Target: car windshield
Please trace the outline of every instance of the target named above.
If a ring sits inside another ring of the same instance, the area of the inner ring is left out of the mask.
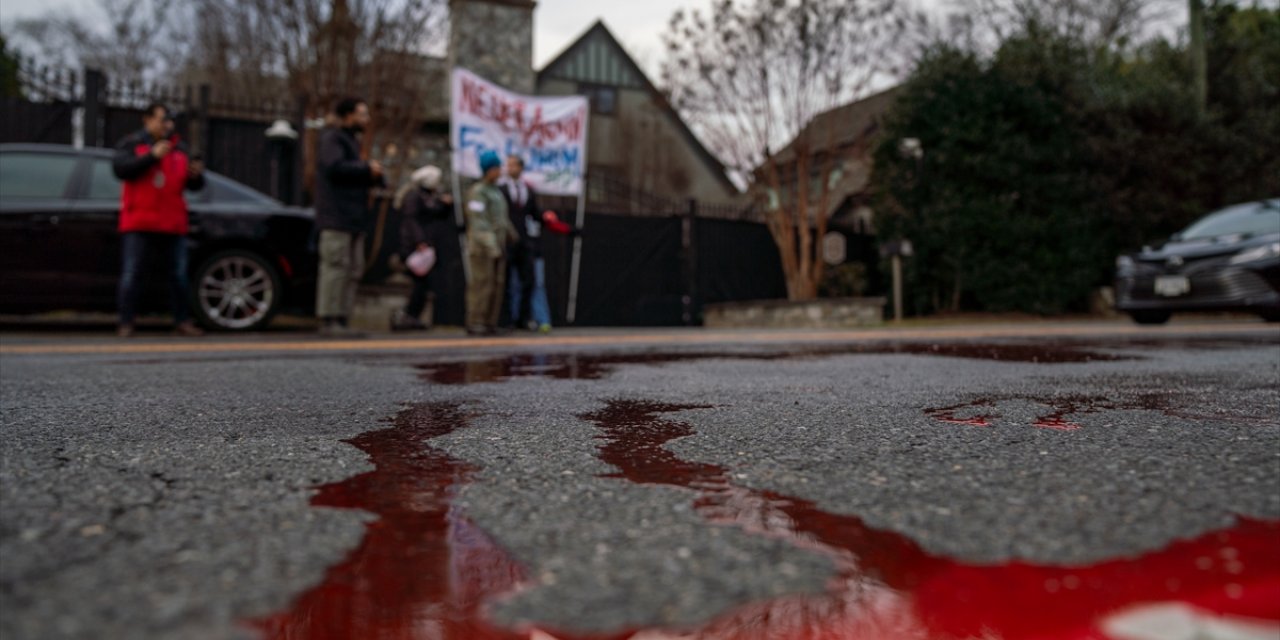
[[[1280,199],[1235,205],[1212,213],[1196,222],[1179,234],[1180,240],[1206,239],[1232,235],[1255,235],[1273,233],[1280,233]]]
[[[222,176],[206,172],[206,180],[205,195],[202,200],[215,204],[240,204],[264,206],[269,206],[275,204],[272,199],[251,189]],[[189,198],[198,196],[188,193]]]

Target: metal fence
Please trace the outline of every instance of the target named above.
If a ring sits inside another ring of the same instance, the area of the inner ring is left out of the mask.
[[[651,326],[700,324],[702,306],[708,303],[786,297],[779,253],[766,226],[756,223],[702,217],[698,203],[686,201],[682,212],[661,211],[640,215],[587,211],[583,231],[583,247],[576,324],[587,326]],[[448,242],[437,248],[438,259],[433,284],[435,291],[434,322],[453,326],[463,323],[465,286],[459,243]],[[541,247],[545,259],[547,291],[554,324],[564,324],[567,306],[572,238],[545,233]],[[382,282],[392,274],[387,265],[394,247],[399,247],[400,213],[391,209],[382,225],[384,236],[366,282]],[[371,221],[367,234],[373,238],[376,224]],[[570,218],[571,210],[560,212],[562,218]]]
[[[674,325],[699,323],[703,303],[780,297],[786,294],[777,249],[765,226],[751,221],[753,210],[732,203],[712,204],[677,199],[643,191],[605,175],[588,176],[595,199],[589,204],[585,223],[577,323],[585,325]],[[263,134],[273,120],[286,119],[299,131],[305,130],[305,105],[276,101],[250,103],[218,98],[208,85],[188,86],[147,85],[115,82],[95,70],[79,74],[20,64],[20,94],[0,98],[0,142],[34,142],[106,147],[139,128],[146,105],[161,101],[174,112],[177,131],[194,153],[202,153],[209,168],[291,204],[303,204],[301,145],[274,143]],[[366,284],[382,283],[392,276],[393,253],[398,245],[399,213],[383,201],[389,194],[379,196],[368,234],[371,252]],[[461,325],[463,318],[464,281],[460,253],[454,245],[441,248],[436,274],[436,322]],[[553,235],[544,241],[548,292],[556,324],[563,323],[567,304],[571,240]],[[576,222],[576,199],[545,197],[542,206],[559,211],[563,220]]]
[[[202,155],[209,168],[288,203],[302,204],[300,154],[296,144],[269,141],[263,133],[277,119],[287,120],[300,132],[303,127],[304,106],[281,100],[247,102],[215,95],[210,85],[169,85],[115,81],[97,70],[78,72],[37,66],[26,60],[18,61],[19,94],[0,97],[0,142],[44,143],[107,147],[139,128],[145,107],[152,102],[164,103],[174,113],[177,132],[193,152]]]

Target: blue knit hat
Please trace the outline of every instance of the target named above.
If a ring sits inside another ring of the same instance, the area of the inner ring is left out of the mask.
[[[501,161],[497,153],[493,151],[484,151],[479,158],[479,162],[482,174],[487,173],[493,168],[501,166]]]

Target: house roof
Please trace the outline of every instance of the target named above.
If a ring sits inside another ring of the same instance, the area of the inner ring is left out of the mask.
[[[535,8],[536,4],[535,0],[450,0],[449,5],[459,2],[482,3],[507,5],[522,8],[527,8],[531,9]]]
[[[729,179],[724,164],[708,151],[672,106],[664,93],[657,88],[601,20],[597,20],[586,32],[537,72],[537,81],[539,86],[548,78],[562,79],[582,83],[637,89],[647,92],[672,121],[683,138],[730,192],[738,194],[739,190]]]
[[[794,161],[796,141],[807,135],[815,136],[812,141],[816,151],[839,149],[853,144],[865,135],[872,132],[877,128],[882,117],[888,112],[901,89],[900,85],[852,102],[816,115],[775,157],[776,162],[784,165]],[[831,138],[824,139],[829,131]]]

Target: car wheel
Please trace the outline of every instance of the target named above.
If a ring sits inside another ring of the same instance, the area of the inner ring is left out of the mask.
[[[1260,311],[1259,314],[1264,321],[1273,323],[1280,322],[1280,309],[1276,309],[1272,310],[1268,310]]]
[[[216,253],[203,262],[196,273],[192,289],[197,313],[203,324],[212,329],[227,331],[245,331],[259,329],[265,326],[280,308],[282,287],[278,273],[267,260],[258,254],[241,250],[228,250]]]
[[[1142,311],[1130,311],[1129,314],[1135,323],[1146,325],[1156,325],[1166,323],[1171,317],[1172,313],[1168,311],[1152,310],[1144,310]]]

